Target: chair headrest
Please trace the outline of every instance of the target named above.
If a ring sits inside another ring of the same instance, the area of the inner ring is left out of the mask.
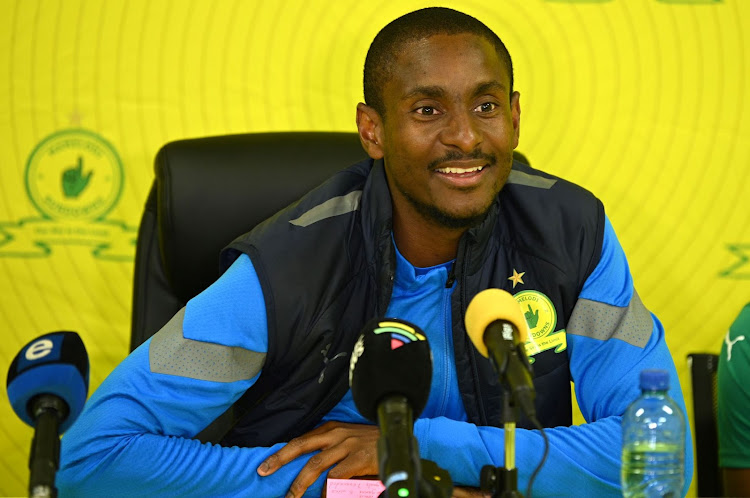
[[[333,173],[367,157],[356,133],[328,132],[280,132],[221,136],[175,141],[162,147],[155,160],[158,230],[163,269],[175,295],[185,302],[211,284],[219,275],[219,252],[230,242],[282,208],[298,199]]]

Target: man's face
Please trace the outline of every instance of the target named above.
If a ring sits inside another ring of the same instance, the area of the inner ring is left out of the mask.
[[[509,176],[512,160],[512,151],[517,146],[520,114],[518,94],[509,95],[509,75],[491,43],[483,38],[472,34],[436,35],[406,44],[393,63],[392,76],[382,90],[386,115],[381,119],[380,143],[395,210],[406,219],[413,221],[424,220],[449,228],[465,228],[481,220]]]

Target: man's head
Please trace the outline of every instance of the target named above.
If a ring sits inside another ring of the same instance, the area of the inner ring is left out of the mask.
[[[427,224],[436,228],[465,229],[482,219],[509,176],[512,160],[512,153],[518,142],[520,111],[518,92],[512,92],[512,68],[509,55],[501,41],[485,26],[474,18],[449,9],[435,8],[419,10],[393,21],[377,35],[368,53],[365,70],[365,96],[368,104],[358,104],[357,122],[363,146],[374,159],[384,158],[387,179],[393,200],[394,222],[413,228]]]
[[[392,75],[395,56],[406,43],[439,34],[451,35],[460,34],[474,34],[484,38],[492,44],[506,68],[510,81],[509,92],[513,93],[513,69],[511,56],[501,39],[491,30],[479,20],[456,10],[440,7],[431,7],[414,11],[396,19],[388,24],[377,34],[369,48],[365,61],[363,82],[365,103],[376,110],[384,117],[385,110],[382,98],[382,89]]]

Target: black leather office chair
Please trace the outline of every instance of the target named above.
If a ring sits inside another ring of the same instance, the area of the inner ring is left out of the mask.
[[[131,328],[131,351],[147,340],[193,297],[202,291],[219,277],[219,251],[235,238],[296,200],[337,171],[367,157],[356,133],[326,132],[279,132],[221,136],[175,141],[162,146],[155,159],[155,177],[140,224],[136,249]],[[513,157],[525,163],[529,162],[521,153],[515,152]]]
[[[718,464],[717,401],[716,376],[719,356],[715,354],[703,353],[691,353],[687,355],[689,368],[691,373],[693,404],[693,427],[695,442],[695,456],[697,472],[697,497],[710,497],[723,496],[722,479]]]
[[[356,133],[318,132],[280,132],[222,136],[176,141],[162,147],[155,160],[155,177],[140,224],[136,251],[130,346],[132,351],[157,331],[189,300],[211,284],[219,275],[219,253],[224,246],[282,208],[296,200],[335,172],[367,157]]]

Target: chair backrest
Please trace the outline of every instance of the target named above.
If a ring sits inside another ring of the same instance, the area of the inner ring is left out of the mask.
[[[282,208],[295,201],[335,172],[367,157],[356,133],[324,132],[281,132],[222,136],[176,141],[167,144],[160,149],[155,160],[155,177],[140,224],[136,250],[131,329],[131,351],[157,331],[189,300],[211,284],[219,275],[219,253],[224,246]]]
[[[715,354],[705,353],[691,353],[687,355],[689,368],[691,373],[693,402],[693,429],[695,440],[695,456],[697,471],[697,496],[702,497],[709,497],[723,496],[722,479],[718,464],[717,402],[716,376],[719,356]]]
[[[172,318],[186,303],[219,277],[219,251],[235,238],[301,197],[335,172],[367,157],[357,133],[329,132],[277,132],[218,136],[170,142],[161,148],[155,159],[155,177],[140,223],[136,249],[131,328],[131,351],[144,342]],[[515,150],[513,158],[528,164],[528,159]]]

